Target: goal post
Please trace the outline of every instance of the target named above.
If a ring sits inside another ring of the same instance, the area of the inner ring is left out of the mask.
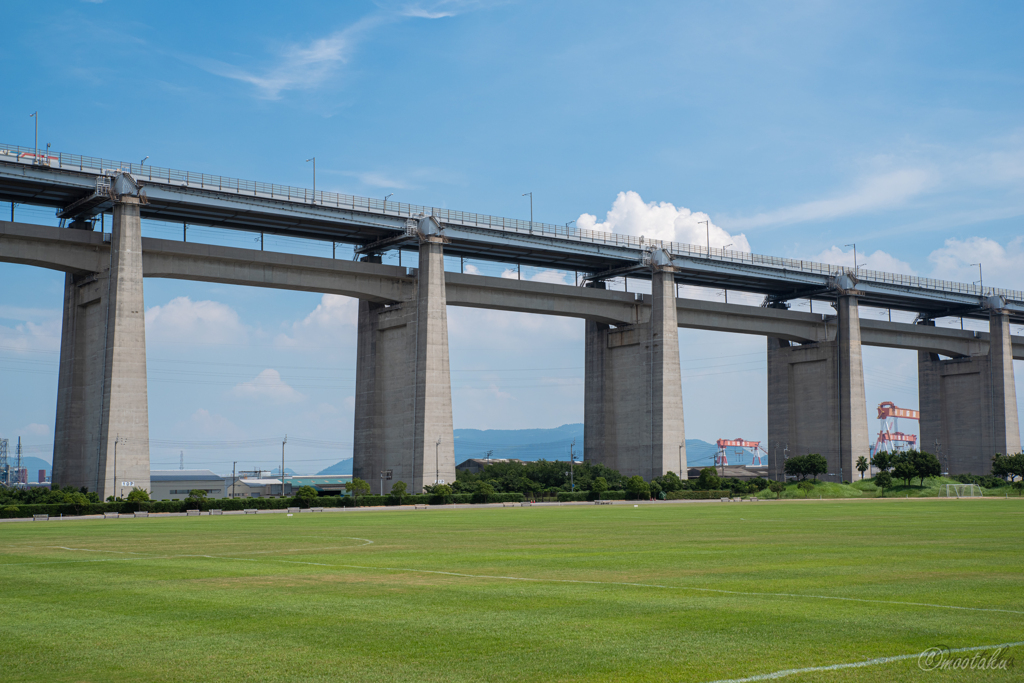
[[[974,484],[946,484],[946,497],[950,498],[954,497],[959,498],[964,498],[983,497],[983,493],[980,487]]]

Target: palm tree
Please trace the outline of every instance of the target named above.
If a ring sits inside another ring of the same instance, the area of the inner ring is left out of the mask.
[[[865,472],[868,469],[869,465],[866,457],[862,456],[859,456],[856,463],[856,468],[861,474],[861,478],[863,481]]]

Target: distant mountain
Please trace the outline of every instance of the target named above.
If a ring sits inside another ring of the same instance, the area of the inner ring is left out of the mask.
[[[353,470],[353,458],[346,458],[324,469],[317,473],[317,476],[342,475],[351,475]]]
[[[581,422],[550,429],[495,430],[454,429],[456,464],[471,458],[487,458],[490,450],[490,458],[509,458],[530,461],[541,460],[569,460],[569,445],[576,439],[574,450],[582,459],[584,426]],[[713,465],[717,446],[699,439],[687,439],[686,444],[688,467]],[[352,475],[353,458],[346,458],[318,472],[317,476],[342,475]]]
[[[454,429],[455,451],[456,464],[470,458],[487,458],[490,450],[490,458],[511,458],[523,460],[569,460],[571,441],[576,440],[574,451],[582,458],[584,426],[581,422],[548,429],[496,430]]]
[[[530,461],[543,459],[550,460],[569,460],[569,445],[575,439],[574,451],[582,458],[584,438],[584,426],[581,422],[550,429],[492,430],[454,429],[456,464],[470,458],[487,458],[487,452],[491,451],[490,458],[511,458]],[[687,467],[713,465],[718,446],[698,439],[686,439]]]

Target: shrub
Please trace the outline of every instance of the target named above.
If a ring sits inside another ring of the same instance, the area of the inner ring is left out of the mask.
[[[146,490],[138,488],[133,488],[126,498],[127,501],[132,503],[145,502],[150,501],[150,496]]]
[[[299,488],[294,495],[293,501],[298,507],[305,508],[309,508],[315,503],[319,497],[318,493],[314,487],[306,485]]]

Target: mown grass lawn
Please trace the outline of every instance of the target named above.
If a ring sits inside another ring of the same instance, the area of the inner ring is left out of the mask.
[[[1,524],[3,599],[0,614],[0,680],[17,681],[712,681],[916,653],[932,646],[969,647],[1024,641],[1024,554],[1021,547],[1024,502],[1014,500],[878,500],[679,504],[411,510]],[[790,675],[786,681],[1017,680],[1024,678],[1024,646],[1007,651],[1019,661],[995,672],[922,672],[915,658],[851,669]]]

